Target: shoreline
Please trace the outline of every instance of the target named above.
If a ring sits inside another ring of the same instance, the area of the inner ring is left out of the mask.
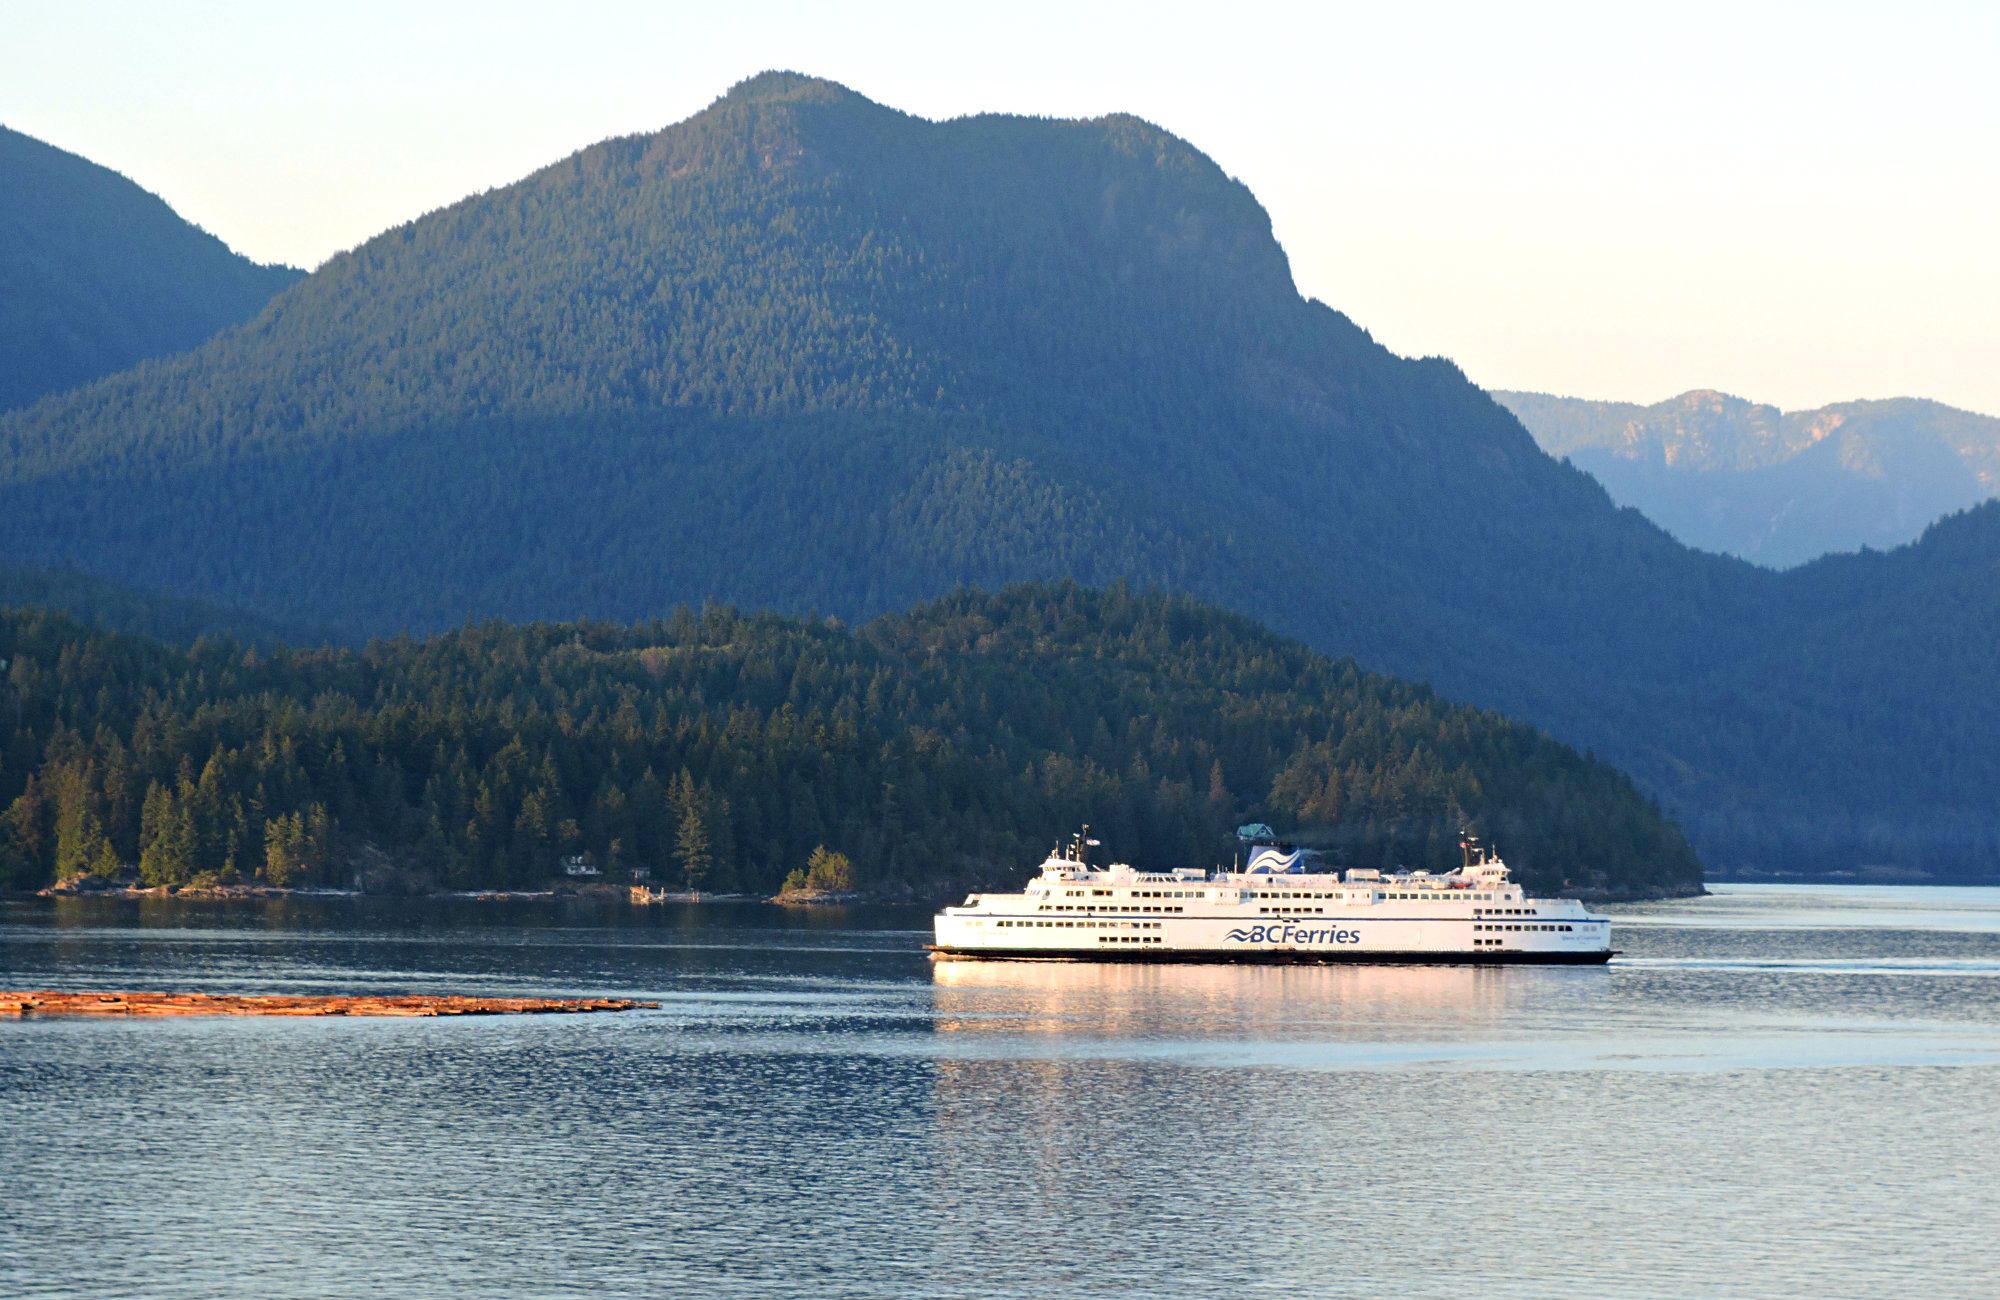
[[[825,908],[862,905],[948,906],[961,900],[967,892],[992,891],[993,886],[958,886],[928,895],[905,891],[776,894],[686,891],[600,883],[544,889],[424,890],[404,893],[328,887],[291,887],[256,884],[184,886],[111,885],[79,888],[73,885],[54,885],[31,891],[0,891],[0,898],[12,898],[228,901],[307,899],[359,899],[497,902],[577,901],[622,904],[634,907],[719,903],[756,903],[789,908]],[[1595,905],[1664,901],[1711,896],[1705,884],[1687,892],[1656,889],[1636,891],[1571,890],[1560,895]],[[1783,883],[1851,884],[1868,882],[1844,881],[1788,881]]]
[[[958,898],[964,890],[937,895],[935,900],[900,892],[791,895],[736,892],[657,890],[641,885],[595,885],[555,887],[547,889],[425,890],[395,892],[329,887],[291,887],[256,884],[166,886],[112,885],[85,887],[57,884],[34,890],[0,890],[0,898],[226,901],[298,899],[351,899],[504,902],[564,900],[627,904],[637,907],[662,904],[757,903],[793,907],[843,906],[857,904],[926,904]]]

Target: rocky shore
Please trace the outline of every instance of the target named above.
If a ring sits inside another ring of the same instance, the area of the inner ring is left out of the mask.
[[[609,1012],[658,1007],[658,1003],[624,999],[491,998],[458,996],[285,996],[134,992],[0,991],[0,1016],[27,1017],[60,1016],[379,1016],[408,1017]]]
[[[34,891],[38,897],[67,898],[71,897],[225,899],[259,899],[305,897],[355,897],[361,894],[360,890],[323,887],[293,887],[243,883],[175,886],[148,886],[125,883],[111,883],[87,876],[76,880],[60,882]]]

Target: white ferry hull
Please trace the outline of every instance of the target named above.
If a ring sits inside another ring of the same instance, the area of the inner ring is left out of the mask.
[[[1300,924],[1249,917],[1169,917],[1104,915],[1062,921],[1029,915],[939,916],[931,952],[941,958],[1168,962],[1482,964],[1602,964],[1611,958],[1607,920],[1573,915],[1529,922],[1493,922],[1449,919],[1314,917]]]

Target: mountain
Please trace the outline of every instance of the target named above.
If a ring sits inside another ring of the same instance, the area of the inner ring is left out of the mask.
[[[430,214],[333,259],[252,321],[192,350],[0,419],[0,551],[27,565],[67,564],[121,582],[373,634],[442,629],[471,618],[643,620],[703,600],[862,619],[954,589],[1060,577],[1183,589],[1315,646],[1517,716],[1627,768],[1686,825],[1713,866],[1822,870],[1888,863],[1941,874],[2000,873],[1995,660],[1963,655],[1956,629],[1984,626],[2000,596],[1972,580],[1993,530],[1979,512],[1897,557],[1896,586],[1869,556],[1805,577],[1689,550],[1537,445],[1516,420],[1445,360],[1396,358],[1340,313],[1298,296],[1265,214],[1248,191],[1187,143],[1130,116],[1072,122],[989,116],[929,123],[810,77],[767,73],[676,127],[592,146],[521,181]],[[1898,680],[1896,719],[1854,683]],[[1912,620],[1913,639],[1882,660],[1887,619]]]
[[[385,853],[436,884],[541,885],[570,853],[712,889],[773,890],[821,844],[852,855],[864,885],[924,893],[1018,876],[1063,828],[1089,819],[1121,858],[1162,868],[1227,861],[1231,828],[1250,817],[1302,831],[1352,865],[1453,865],[1463,822],[1502,838],[1528,883],[1626,894],[1698,891],[1701,868],[1684,839],[1622,775],[1519,725],[1325,658],[1188,598],[1060,586],[957,595],[851,633],[827,622],[713,609],[640,626],[489,624],[428,640],[378,643],[361,652],[249,654],[211,642],[190,654],[86,629],[61,615],[0,612],[0,739],[0,880],[28,886],[136,862],[153,884],[221,877],[346,880],[349,862]]]
[[[13,408],[131,366],[144,359],[182,351],[256,315],[274,295],[302,276],[293,268],[258,265],[230,251],[221,241],[183,220],[162,200],[117,173],[13,130],[0,127],[0,409]]]
[[[1786,569],[1827,553],[1896,547],[1913,541],[1930,522],[2000,494],[2000,420],[1917,398],[1850,402],[1788,413],[1713,391],[1699,390],[1650,406],[1514,392],[1494,392],[1552,456],[1565,457],[1597,478],[1620,504],[1634,506],[1688,545]]]

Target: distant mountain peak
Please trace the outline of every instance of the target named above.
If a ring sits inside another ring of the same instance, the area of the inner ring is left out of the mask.
[[[1720,412],[1726,409],[1748,407],[1759,405],[1748,400],[1720,390],[1710,389],[1691,389],[1670,400],[1672,404],[1691,409],[1703,409]]]
[[[1919,398],[1856,401],[1791,412],[1710,389],[1694,389],[1650,406],[1503,392],[1494,396],[1515,413],[1550,454],[1567,457],[1597,477],[1617,501],[1637,508],[1691,545],[1777,566],[1796,565],[1828,552],[1893,547],[1914,540],[1928,522],[2000,492],[2000,421]]]

